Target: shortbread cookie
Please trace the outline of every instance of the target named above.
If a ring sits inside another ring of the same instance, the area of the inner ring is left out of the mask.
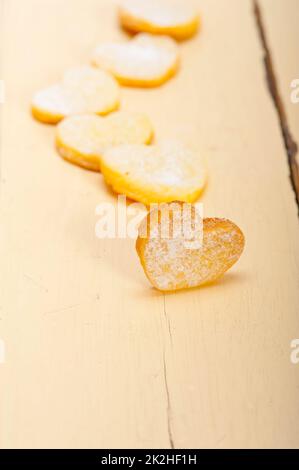
[[[211,218],[203,219],[202,226],[202,238],[197,239],[201,242],[197,245],[196,237],[191,241],[183,236],[183,231],[174,235],[174,223],[181,221],[182,227],[194,224],[196,216],[196,211],[194,207],[192,211],[182,211],[183,204],[175,203],[173,210],[166,207],[154,210],[145,218],[140,227],[136,247],[142,265],[146,275],[153,286],[162,291],[174,291],[182,289],[192,288],[213,282],[219,278],[238,261],[244,249],[245,239],[240,229],[232,222],[225,219]],[[163,235],[163,228],[169,219],[170,231],[170,237]]]
[[[199,27],[200,21],[199,15],[197,10],[189,0],[123,0],[120,5],[119,12],[120,22],[124,28],[132,32],[148,32],[154,34],[165,34],[180,40],[188,38],[194,35],[197,31]]]
[[[133,199],[147,205],[156,202],[170,202],[175,200],[193,202],[198,198],[204,187],[206,180],[206,169],[200,154],[190,149],[180,142],[174,141],[164,141],[157,145],[150,146],[142,145],[124,145],[112,148],[104,153],[101,160],[101,169],[106,181],[117,193],[124,194]]]
[[[112,73],[115,77],[122,85],[139,87],[153,87],[161,85],[175,74],[178,68],[179,62],[179,56],[178,47],[176,43],[173,39],[166,36],[155,36],[148,34],[138,34],[132,39],[125,43],[104,43],[97,48],[95,52],[92,60],[94,64]]]
[[[67,116],[83,113],[94,113],[104,115],[117,109],[119,105],[120,97],[120,89],[118,84],[114,77],[108,73],[93,67],[83,66],[68,71],[64,76],[62,82],[49,87],[36,93],[32,102],[32,112],[34,117],[38,120],[45,123],[55,124]]]

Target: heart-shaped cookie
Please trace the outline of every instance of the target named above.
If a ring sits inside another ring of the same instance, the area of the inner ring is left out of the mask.
[[[243,252],[245,241],[244,235],[239,228],[231,221],[224,219],[211,218],[203,219],[201,237],[198,237],[199,245],[195,236],[192,242],[184,234],[187,226],[187,233],[191,233],[189,228],[195,225],[196,213],[194,206],[189,210],[182,206],[191,206],[187,204],[176,203],[170,205],[166,204],[148,214],[139,228],[139,236],[136,243],[136,248],[146,275],[153,286],[162,291],[173,291],[196,287],[215,281],[237,262]],[[174,225],[182,230],[174,230]],[[167,230],[164,229],[168,222]],[[195,232],[197,236],[200,232]]]
[[[132,32],[147,32],[155,34],[166,34],[180,40],[188,38],[194,35],[198,29],[200,21],[199,15],[195,6],[185,0],[123,0],[119,9],[119,16],[121,24],[124,28]]]
[[[61,121],[57,127],[56,138],[56,146],[61,156],[71,162],[88,169],[96,171],[100,171],[100,163],[103,153],[110,147],[126,143],[147,144],[151,141],[153,134],[153,129],[151,123],[145,114],[120,111],[103,117],[91,114],[71,116]]]
[[[98,66],[113,74],[118,81],[123,85],[141,87],[152,87],[161,85],[175,74],[178,68],[179,60],[178,46],[174,40],[166,36],[159,37],[148,34],[139,34],[126,43],[104,43],[97,48],[92,59],[93,64]]]
[[[120,99],[120,89],[118,84],[114,77],[106,72],[89,66],[82,66],[68,71],[64,76],[62,82],[49,87],[36,93],[32,102],[32,112],[34,117],[38,120],[45,123],[55,124],[67,116],[82,113],[94,113],[102,115],[108,114],[118,108]]]
[[[204,187],[206,180],[206,169],[200,154],[190,149],[180,142],[174,141],[164,141],[159,144],[150,146],[142,145],[124,145],[112,148],[106,151],[101,158],[101,171],[106,181],[117,193],[124,194],[132,199],[147,204],[161,202],[181,201],[192,202],[198,198]]]

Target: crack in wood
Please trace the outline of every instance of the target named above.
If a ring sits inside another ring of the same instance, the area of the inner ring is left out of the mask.
[[[171,449],[175,449],[171,425],[171,410],[170,397],[168,383],[167,373],[166,356],[165,351],[165,347],[164,345],[163,358],[164,379],[167,401],[167,421],[168,435],[170,447]],[[166,309],[166,305],[165,294],[163,294],[164,318],[165,317],[167,324],[168,332],[170,336],[170,340],[172,343],[172,340],[169,322],[167,315]]]
[[[167,368],[166,364],[165,353],[164,354],[163,360],[164,370],[164,379],[166,392],[167,400],[167,424],[169,441],[170,447],[171,449],[175,449],[171,426],[171,410],[170,399],[168,383],[167,374]]]
[[[268,87],[278,115],[282,135],[287,155],[291,185],[294,192],[299,214],[299,167],[296,160],[296,156],[298,151],[298,146],[291,134],[289,127],[286,113],[282,99],[280,95],[278,84],[274,68],[271,52],[267,38],[261,10],[258,0],[252,0],[254,10],[254,14],[259,35],[264,54],[264,62]]]
[[[164,315],[167,326],[168,331],[171,344],[172,346],[172,335],[170,323],[166,310],[166,304],[165,293],[163,296]]]

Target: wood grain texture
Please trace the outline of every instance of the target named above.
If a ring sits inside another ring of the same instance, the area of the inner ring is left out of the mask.
[[[87,61],[95,45],[103,40],[126,37],[117,26],[114,3],[108,0],[2,0],[3,43],[1,47],[2,75],[6,84],[6,101],[1,110],[1,274],[0,335],[6,343],[6,363],[0,366],[0,447],[162,448],[219,447],[299,447],[299,367],[290,363],[290,341],[299,336],[298,293],[299,258],[297,210],[288,176],[288,167],[276,113],[265,83],[261,49],[250,0],[211,0],[200,3],[204,27],[198,37],[181,45],[182,68],[178,76],[162,88],[154,90],[123,89],[123,108],[147,112],[154,122],[158,137],[175,135],[197,144],[207,157],[210,174],[209,185],[202,198],[206,216],[228,217],[240,225],[247,238],[246,250],[240,261],[222,281],[210,287],[165,296],[150,288],[139,264],[132,240],[99,240],[95,237],[96,205],[103,201],[117,201],[99,176],[68,164],[58,157],[53,146],[54,128],[38,124],[29,114],[30,99],[34,91],[58,79],[66,68]]]

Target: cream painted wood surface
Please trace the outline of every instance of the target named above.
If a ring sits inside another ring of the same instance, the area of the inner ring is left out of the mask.
[[[68,164],[58,157],[53,145],[54,128],[36,123],[29,114],[30,99],[34,91],[58,79],[66,68],[88,61],[94,46],[104,40],[125,37],[117,25],[114,2],[106,0],[1,0],[1,77],[6,83],[6,101],[1,107],[1,221],[0,336],[6,343],[6,362],[0,365],[0,446],[5,448],[26,447],[142,448],[239,447],[299,447],[299,365],[290,363],[291,340],[299,337],[299,259],[297,210],[288,177],[288,166],[276,113],[265,83],[261,44],[257,33],[250,0],[212,0],[199,2],[203,19],[202,33],[194,39],[181,44],[182,67],[178,76],[162,88],[151,90],[123,89],[122,108],[146,111],[154,122],[157,137],[176,135],[197,144],[207,158],[210,174],[209,185],[202,198],[206,215],[230,218],[240,225],[247,237],[246,250],[240,261],[222,281],[210,287],[165,296],[150,288],[135,253],[133,240],[98,240],[95,236],[96,206],[103,201],[116,202],[116,198],[105,186],[100,176]]]

